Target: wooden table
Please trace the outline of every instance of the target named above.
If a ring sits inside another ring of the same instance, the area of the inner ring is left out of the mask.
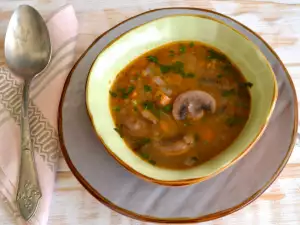
[[[236,19],[248,26],[262,36],[277,52],[287,67],[294,81],[297,91],[300,91],[300,0],[289,0],[257,1],[237,0],[232,1],[212,0],[20,0],[16,1],[6,0],[0,0],[0,64],[4,62],[3,51],[3,44],[6,27],[12,11],[20,4],[29,4],[37,8],[43,15],[47,15],[66,3],[72,3],[77,13],[79,24],[79,34],[76,52],[78,57],[97,36],[110,27],[129,17],[150,9],[173,6],[185,6],[207,8],[223,13]],[[261,197],[249,206],[227,217],[210,222],[204,223],[208,225],[220,225],[229,224],[248,225],[252,224],[261,225],[300,225],[300,150],[295,150],[288,164],[279,178]],[[93,225],[146,224],[125,217],[113,212],[96,201],[77,181],[69,170],[62,157],[61,159],[50,214],[49,225]],[[3,207],[0,201],[0,225],[9,225],[14,224],[13,218]],[[101,19],[109,21],[109,26],[101,26]]]

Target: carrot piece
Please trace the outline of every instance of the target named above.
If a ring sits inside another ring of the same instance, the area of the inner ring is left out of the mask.
[[[155,96],[158,100],[159,99],[158,103],[163,106],[168,105],[171,101],[172,99],[165,94],[161,91],[160,90],[156,92]]]
[[[131,95],[131,98],[135,98],[137,96],[137,92],[135,91],[133,91]]]
[[[168,132],[169,128],[169,126],[167,122],[162,120],[159,122],[160,124],[161,129],[165,132]]]
[[[179,74],[175,74],[173,75],[168,77],[167,79],[167,83],[170,84],[175,85],[179,85],[181,84],[183,80],[182,76],[178,75]]]
[[[160,104],[164,106],[169,104],[171,102],[171,98],[166,95],[162,95],[160,99]]]
[[[210,129],[206,129],[205,132],[204,131],[201,135],[201,138],[205,140],[206,141],[211,142],[214,138],[214,134],[212,130]]]

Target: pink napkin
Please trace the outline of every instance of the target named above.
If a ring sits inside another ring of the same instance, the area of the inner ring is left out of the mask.
[[[53,50],[52,60],[50,65],[44,73],[33,81],[31,87],[29,112],[32,142],[35,153],[35,158],[41,187],[43,196],[34,217],[27,223],[21,218],[15,201],[19,171],[20,155],[20,113],[22,86],[22,81],[16,77],[5,67],[0,67],[0,197],[6,204],[15,217],[18,225],[46,225],[47,223],[55,178],[55,174],[60,152],[57,130],[57,114],[60,97],[64,82],[74,62],[75,48],[78,25],[73,6],[67,5],[54,14],[46,21],[50,34]]]

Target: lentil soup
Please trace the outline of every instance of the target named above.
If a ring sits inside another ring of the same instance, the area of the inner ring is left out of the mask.
[[[251,101],[249,89],[254,84],[247,82],[235,65],[222,53],[218,50],[199,42],[189,42],[174,42],[155,49],[137,58],[119,73],[110,90],[110,109],[116,126],[115,130],[132,150],[143,159],[156,166],[172,169],[184,169],[193,167],[209,160],[227,148],[238,136],[247,122],[250,111]]]

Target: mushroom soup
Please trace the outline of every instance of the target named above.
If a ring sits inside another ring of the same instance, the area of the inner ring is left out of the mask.
[[[235,67],[225,55],[218,50],[198,42],[175,42],[155,49],[139,57],[119,73],[110,90],[110,106],[112,115],[116,125],[115,129],[133,151],[145,160],[154,165],[172,169],[183,169],[192,167],[207,161],[227,148],[237,137],[242,130],[248,119],[250,110],[250,94],[248,89],[252,87],[252,83],[246,81],[239,70]]]

